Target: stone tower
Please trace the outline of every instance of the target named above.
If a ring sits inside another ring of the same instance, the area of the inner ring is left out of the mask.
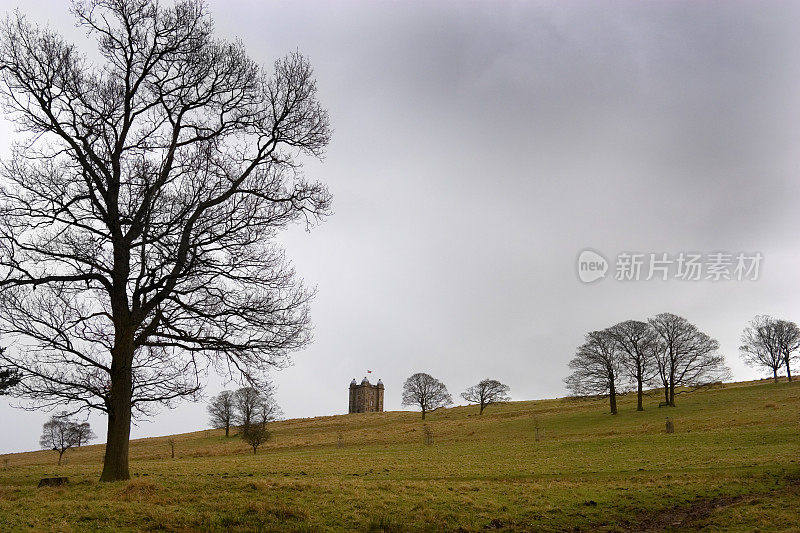
[[[354,378],[349,385],[349,413],[378,412],[383,412],[384,386],[380,378],[376,385],[372,385],[365,376],[359,385]]]

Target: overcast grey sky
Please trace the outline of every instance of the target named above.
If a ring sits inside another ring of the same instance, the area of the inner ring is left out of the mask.
[[[736,379],[764,377],[739,361],[739,333],[753,315],[764,313],[800,322],[800,60],[800,2],[597,2],[308,2],[210,1],[219,37],[241,39],[252,56],[264,65],[296,49],[311,59],[335,132],[324,163],[309,162],[306,173],[328,184],[334,196],[334,216],[308,234],[299,227],[284,235],[286,253],[307,283],[319,289],[312,309],[316,342],[294,357],[295,365],[274,375],[279,401],[288,418],[346,413],[348,383],[369,371],[386,384],[385,409],[400,410],[402,381],[413,372],[426,371],[444,381],[454,396],[486,376],[509,383],[514,400],[563,396],[568,362],[587,331],[668,311],[682,315],[718,340]],[[757,281],[615,281],[613,275],[587,286],[576,276],[576,257],[589,247],[613,260],[619,252],[760,252],[764,257]],[[14,410],[1,398],[0,416],[13,431],[0,436],[0,452],[35,449],[46,413]],[[198,430],[206,426],[205,404],[185,403],[133,428],[134,437]],[[0,13],[18,6],[32,17],[78,38],[64,0],[0,0]],[[5,154],[14,134],[8,123],[0,123],[0,154]],[[224,384],[210,376],[207,394],[217,394]],[[105,434],[105,419],[92,418],[97,434]]]

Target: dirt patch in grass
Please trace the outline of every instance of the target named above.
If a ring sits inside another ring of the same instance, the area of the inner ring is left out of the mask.
[[[800,495],[800,477],[791,476],[787,478],[786,484],[766,492],[762,492],[732,496],[724,496],[709,498],[701,498],[687,506],[675,506],[642,516],[639,520],[624,525],[624,531],[648,533],[674,529],[692,529],[701,522],[717,512],[733,506],[753,503],[762,498],[768,498],[778,492],[785,492],[790,491]]]
[[[634,524],[627,524],[624,531],[639,532],[654,532],[677,528],[687,528],[694,522],[706,518],[719,509],[743,502],[748,499],[755,499],[759,495],[738,495],[738,496],[710,498],[702,498],[688,506],[675,506],[647,516]]]

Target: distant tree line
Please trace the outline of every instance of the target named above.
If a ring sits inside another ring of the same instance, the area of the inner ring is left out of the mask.
[[[800,328],[796,323],[778,319],[765,315],[759,315],[753,318],[742,334],[740,352],[744,362],[750,366],[763,368],[771,372],[774,381],[778,383],[778,375],[781,369],[785,369],[788,381],[792,382],[791,364],[799,359],[798,352],[800,348]]]
[[[646,321],[626,320],[603,330],[588,332],[584,341],[568,365],[573,371],[564,381],[573,395],[608,395],[611,414],[617,414],[616,395],[632,386],[637,389],[637,410],[643,411],[643,389],[654,384],[664,388],[664,405],[675,407],[675,388],[687,386],[694,386],[723,379],[729,375],[729,370],[724,363],[724,357],[717,353],[719,343],[683,317],[669,313],[662,313]]]
[[[253,387],[244,387],[234,391],[223,391],[213,398],[207,407],[211,426],[218,429],[225,429],[225,436],[229,438],[231,427],[238,427],[242,440],[252,447],[254,455],[259,446],[269,440],[271,436],[267,424],[282,416],[282,412],[274,397],[272,387],[268,385],[260,390]]]

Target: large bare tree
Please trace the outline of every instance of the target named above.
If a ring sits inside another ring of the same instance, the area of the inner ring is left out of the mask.
[[[717,353],[719,343],[682,317],[669,313],[661,313],[648,321],[657,335],[656,360],[659,377],[664,388],[665,402],[670,406],[675,407],[675,388],[682,386],[694,386],[728,377],[729,371],[724,362],[724,357]]]
[[[493,403],[510,401],[509,390],[509,386],[495,380],[487,378],[481,381],[476,385],[467,388],[465,392],[461,393],[461,397],[469,403],[477,403],[480,407],[479,414],[482,414],[485,408]]]
[[[0,190],[0,337],[17,345],[2,352],[0,363],[21,371],[24,378],[16,390],[39,406],[63,404],[106,412],[109,421],[102,481],[129,479],[128,454],[131,415],[198,392],[207,365],[254,383],[309,341],[308,292],[293,274],[274,238],[278,231],[297,220],[310,225],[330,211],[330,195],[323,185],[307,181],[299,170],[302,156],[320,157],[330,138],[329,118],[316,99],[317,89],[309,63],[297,52],[277,61],[271,71],[262,70],[239,44],[214,38],[212,21],[202,0],[179,0],[170,4],[153,0],[72,0],[72,11],[80,25],[98,44],[100,64],[93,63],[53,31],[31,23],[18,13],[0,26],[0,97],[22,134],[2,168],[4,181]]]
[[[786,370],[788,381],[792,382],[791,365],[792,361],[798,358],[798,350],[800,350],[800,328],[796,323],[784,320],[777,320],[775,324],[776,334],[776,340],[781,352]]]
[[[774,382],[778,383],[778,371],[784,364],[783,352],[778,341],[777,321],[772,317],[764,315],[755,316],[742,333],[740,351],[744,361],[747,365],[768,368],[772,373]]]
[[[427,412],[453,404],[452,397],[443,383],[427,373],[415,373],[406,380],[403,387],[402,401],[402,405],[407,406],[419,406],[422,413],[422,419],[424,420]]]
[[[627,320],[613,326],[607,330],[615,342],[617,350],[622,354],[620,362],[628,375],[637,385],[637,411],[643,411],[643,387],[657,375],[657,367],[655,359],[655,334],[648,323],[634,320]]]
[[[616,416],[617,411],[616,395],[624,376],[622,364],[622,356],[618,350],[616,341],[607,328],[606,330],[589,332],[585,337],[585,343],[579,347],[574,358],[570,361],[569,366],[574,372],[564,380],[567,387],[576,395],[585,395],[608,394],[611,414]]]

